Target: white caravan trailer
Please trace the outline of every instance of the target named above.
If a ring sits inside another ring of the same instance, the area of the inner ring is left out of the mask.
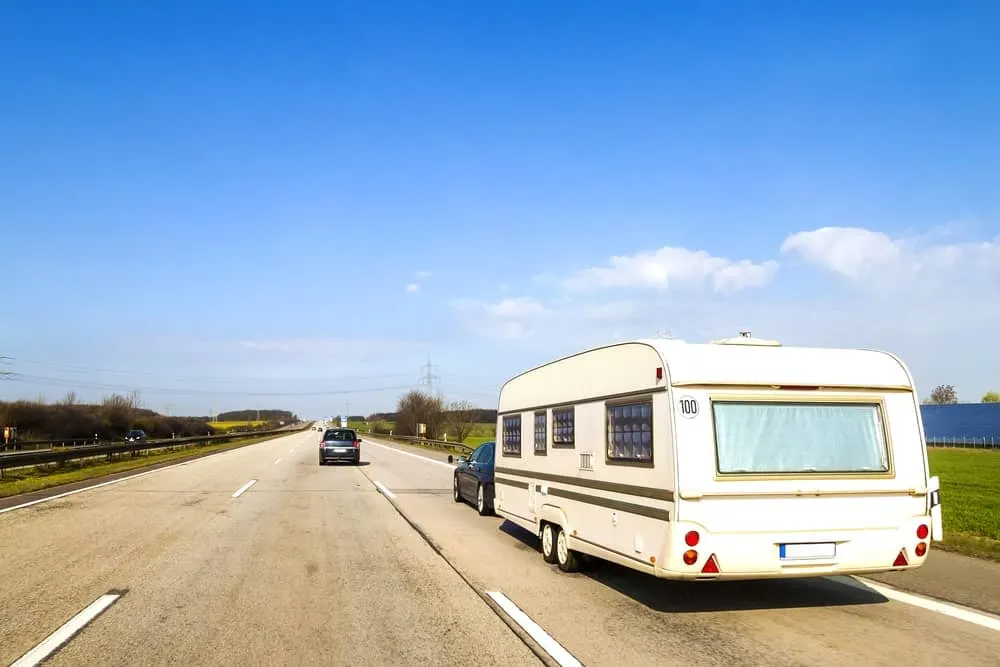
[[[917,394],[908,368],[893,355],[880,351],[791,347],[741,336],[702,345],[664,339],[637,340],[588,350],[529,370],[505,382],[499,395],[495,473],[495,510],[499,515],[541,536],[543,558],[568,572],[577,568],[582,553],[662,577],[676,579],[751,579],[867,573],[911,569],[925,563],[931,539],[942,540],[938,479],[930,476]]]

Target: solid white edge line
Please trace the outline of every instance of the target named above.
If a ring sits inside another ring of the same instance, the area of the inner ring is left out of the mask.
[[[10,512],[84,492],[93,490],[153,474],[163,472],[170,469],[194,463],[200,459],[194,459],[173,464],[108,481],[42,498],[5,508],[0,509],[0,514]],[[233,450],[226,450],[209,455],[211,456],[222,456],[239,451],[237,448]]]
[[[904,592],[861,577],[857,577],[858,582],[889,599],[925,609],[984,627],[996,631],[1000,631],[1000,617],[959,605],[945,602],[924,596]]]
[[[372,445],[403,455],[418,459],[422,461],[435,464],[446,467],[453,470],[456,466],[445,462],[435,460],[428,457],[400,450],[393,447],[368,440],[367,442]]]
[[[386,487],[381,483],[377,481],[372,481],[373,485],[384,495],[390,498],[395,498],[394,494]]]
[[[11,667],[34,667],[46,659],[55,651],[67,642],[122,596],[118,594],[104,594],[51,634],[11,665]]]
[[[502,593],[498,591],[487,591],[488,595],[555,660],[562,667],[582,667],[582,663],[578,660],[566,649],[547,633]]]
[[[231,495],[234,498],[238,498],[257,482],[257,479],[252,479]]]

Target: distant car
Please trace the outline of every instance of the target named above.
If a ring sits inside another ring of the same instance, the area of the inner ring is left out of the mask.
[[[495,442],[491,441],[482,444],[473,451],[470,456],[460,456],[455,470],[453,484],[453,493],[455,502],[469,501],[474,502],[480,515],[489,515],[493,513],[494,503],[494,464]]]
[[[125,436],[125,442],[138,442],[147,440],[147,434],[143,430],[139,429],[134,429],[127,432]]]
[[[319,464],[324,465],[330,461],[351,461],[357,466],[360,462],[360,446],[361,440],[353,429],[334,428],[325,431],[320,442],[319,455]]]

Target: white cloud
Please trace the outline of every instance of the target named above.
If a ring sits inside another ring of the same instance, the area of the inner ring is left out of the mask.
[[[606,288],[643,288],[661,290],[676,287],[698,287],[709,281],[715,291],[726,293],[765,285],[772,280],[779,266],[773,259],[758,264],[746,259],[735,261],[711,255],[705,251],[674,247],[664,247],[654,251],[642,252],[633,255],[612,257],[609,261],[609,266],[588,268],[578,271],[563,282],[566,287],[579,291],[590,291]]]
[[[418,279],[425,279],[430,277],[434,274],[428,270],[417,270],[414,275]]]
[[[519,339],[529,337],[535,332],[538,321],[547,317],[551,311],[538,300],[524,297],[517,298],[506,298],[496,303],[472,299],[460,299],[452,302],[451,307],[459,314],[461,323],[468,329],[487,336],[508,339]]]
[[[893,238],[884,233],[856,227],[826,227],[788,235],[781,247],[781,253],[796,256],[852,282],[868,284],[878,292],[896,291],[900,288],[919,288],[923,293],[929,285],[944,291],[974,287],[993,289],[1000,274],[1000,237],[988,241],[961,243],[931,243],[932,235]]]
[[[420,285],[415,283],[411,283],[406,286],[406,292],[411,293],[417,293],[420,289]]]

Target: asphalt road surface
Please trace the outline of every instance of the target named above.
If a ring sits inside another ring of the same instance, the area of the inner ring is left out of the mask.
[[[542,664],[631,665],[1000,665],[1000,626],[989,627],[993,617],[957,618],[929,603],[905,603],[849,578],[698,584],[667,583],[608,563],[570,576],[542,562],[534,536],[451,498],[451,468],[439,455],[379,444],[368,437],[362,445],[362,465],[318,466],[317,432],[306,431],[0,514],[0,663],[10,664],[38,646],[38,656],[68,637],[47,665],[537,665]],[[947,574],[918,581],[909,588],[929,595],[964,589],[962,602],[988,611],[1000,573],[991,563],[968,565],[985,583],[962,581],[950,554],[933,552],[928,562]],[[77,635],[62,627],[93,603],[109,605],[100,614],[88,612]],[[909,579],[881,579],[899,585]]]

